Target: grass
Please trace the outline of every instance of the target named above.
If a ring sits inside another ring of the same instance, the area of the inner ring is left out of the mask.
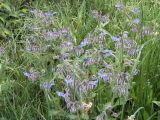
[[[55,0],[41,0],[37,1],[25,0],[19,0],[16,2],[12,0],[1,0],[0,5],[0,96],[0,120],[73,120],[93,119],[98,120],[160,120],[160,114],[160,53],[159,55],[160,47],[159,31],[160,19],[160,2],[156,0],[149,1],[145,0],[125,0],[121,1],[113,0],[67,0],[63,1]]]

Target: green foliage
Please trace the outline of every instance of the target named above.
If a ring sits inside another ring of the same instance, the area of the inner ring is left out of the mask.
[[[0,120],[36,120],[40,119],[45,120],[52,120],[56,119],[69,120],[96,119],[100,118],[112,120],[120,119],[121,120],[128,120],[134,117],[138,120],[160,120],[160,42],[159,35],[160,13],[160,3],[156,0],[149,1],[145,0],[135,1],[137,0],[123,0],[124,10],[116,6],[121,5],[118,1],[112,0],[32,0],[2,0],[0,3]],[[93,80],[100,79],[96,76],[101,68],[106,69],[105,73],[112,71],[113,75],[113,82],[108,82],[99,80],[96,88],[87,91],[82,94],[76,92],[80,83],[85,85],[85,80]],[[120,47],[115,47],[115,42],[112,37],[123,36],[124,31],[128,31],[130,41],[137,43],[136,55],[129,56],[122,46],[125,44],[124,40],[120,39]],[[57,95],[57,91],[67,92],[68,88],[71,95],[71,99],[75,101],[79,109],[74,114],[67,106],[65,100]],[[58,37],[53,40],[48,40],[44,37],[48,32],[57,30],[68,27],[71,37]],[[130,73],[130,81],[124,80],[128,85],[124,95],[117,83],[117,76],[124,72]],[[77,46],[81,44],[84,39],[90,39],[93,43],[84,47],[84,54],[77,56],[74,50]],[[73,42],[73,49],[70,53],[69,59],[63,60],[66,52],[65,47],[60,44],[69,40]],[[69,73],[72,73],[78,82],[74,82],[73,88],[65,84],[64,80]],[[25,75],[27,71],[35,70],[40,77],[35,81],[29,80],[27,75]],[[113,51],[112,55],[102,59],[98,58],[98,54],[104,54],[97,51],[106,49]],[[49,91],[42,89],[41,83],[48,81],[54,82],[53,88]],[[95,63],[88,66],[83,65],[89,56],[92,52]],[[131,21],[135,18],[140,18],[140,24],[131,26]],[[140,14],[133,14],[131,11],[135,6],[141,9]],[[84,112],[79,105],[87,104],[88,112]],[[103,46],[100,45],[100,33],[105,34],[102,43]],[[98,17],[92,15],[93,10],[97,10],[99,14]],[[105,67],[104,63],[107,65],[112,65],[113,69]],[[50,18],[46,18],[48,13],[50,17],[50,12],[53,13]],[[126,66],[127,59],[131,65]],[[147,25],[148,28],[144,34],[144,30]],[[102,16],[106,17],[103,23]],[[134,27],[138,32],[133,32]],[[98,44],[93,40],[98,40]],[[134,73],[137,69],[137,74]]]
[[[27,8],[19,6],[16,9],[16,5],[15,7],[12,6],[12,2],[7,1],[3,2],[3,0],[0,4],[0,28],[1,26],[0,33],[0,38],[3,40],[7,40],[8,37],[15,37],[15,35],[14,34],[19,32],[18,29],[19,26],[20,28],[23,24],[22,22],[25,15],[28,11]]]

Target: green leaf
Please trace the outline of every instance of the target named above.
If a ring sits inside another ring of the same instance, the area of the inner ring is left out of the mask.
[[[159,107],[160,107],[160,101],[151,101],[155,104]]]
[[[96,97],[96,93],[92,93],[91,97],[93,98]]]
[[[0,120],[7,120],[7,118],[1,117]]]
[[[91,65],[89,68],[92,74],[96,74],[97,73],[97,69],[98,69],[96,65]]]
[[[0,71],[2,68],[2,64],[0,64]]]
[[[28,9],[25,9],[25,8],[20,11],[23,13],[28,13]]]
[[[3,23],[5,22],[4,18],[0,17],[0,21]]]
[[[49,114],[53,116],[60,114],[60,111],[55,110],[51,110],[50,112],[49,110]]]
[[[12,35],[11,34],[11,33],[8,29],[4,28],[0,30],[0,36],[5,37]]]
[[[0,9],[4,8],[10,12],[11,10],[11,9],[7,4],[3,3],[0,4]]]
[[[72,120],[73,118],[73,120],[77,119],[77,116],[72,114],[73,115],[68,115],[68,118]]]
[[[117,102],[113,105],[117,106],[121,105],[119,106],[126,104],[126,102],[125,98],[121,97],[116,101]]]
[[[4,33],[7,35],[11,35],[11,33],[8,29],[4,29]]]

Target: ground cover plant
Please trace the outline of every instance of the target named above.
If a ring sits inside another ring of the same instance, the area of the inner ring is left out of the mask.
[[[160,2],[156,0],[65,0],[0,0],[0,91],[0,120],[160,120],[160,41],[159,37],[160,13]]]

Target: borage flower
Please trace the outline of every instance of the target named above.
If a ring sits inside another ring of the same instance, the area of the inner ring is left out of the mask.
[[[30,10],[30,11],[34,16],[38,18],[39,17],[40,18],[44,17],[44,15],[42,11],[37,9],[32,9],[34,10]]]
[[[113,74],[111,73],[105,73],[104,69],[101,69],[98,73],[98,77],[104,81],[104,82],[109,83],[113,80],[112,79]]]
[[[104,24],[109,22],[109,16],[105,15],[101,16],[100,19],[101,23],[103,23]]]
[[[72,41],[64,41],[63,43],[62,41],[61,48],[67,51],[72,51],[74,46],[73,45]]]
[[[67,76],[64,81],[65,81],[66,84],[72,86],[74,86],[74,80],[72,76],[71,75],[67,75]]]
[[[122,86],[121,86],[119,90],[120,97],[121,96],[125,96],[126,94],[126,88]]]
[[[119,2],[115,5],[115,8],[119,11],[123,10],[124,8],[124,7],[123,3]]]
[[[132,20],[131,21],[129,24],[129,26],[136,25],[140,24],[141,20],[138,18],[136,18]]]
[[[151,32],[149,28],[147,27],[143,27],[142,33],[142,37],[146,36],[151,34]]]
[[[65,53],[60,56],[60,60],[62,60],[62,61],[70,58],[70,54],[69,53]]]
[[[104,64],[105,68],[106,68],[112,71],[114,70],[112,64],[107,64],[105,61]]]
[[[70,33],[69,28],[63,28],[59,31],[60,35],[61,39],[62,39],[67,36],[71,34]]]
[[[75,102],[71,102],[70,108],[70,112],[75,113],[77,110],[78,109]]]
[[[124,62],[124,66],[127,67],[132,65],[132,61],[129,59],[125,59]]]
[[[141,13],[140,12],[140,8],[135,7],[131,9],[131,12],[135,14]]]
[[[57,95],[64,98],[65,101],[67,105],[67,108],[71,107],[70,106],[70,101],[71,103],[69,90],[65,90],[67,91],[65,93],[57,91],[56,92]]]
[[[89,66],[95,63],[95,61],[92,57],[88,57],[84,59],[83,66]]]
[[[40,84],[40,87],[45,90],[48,91],[50,91],[54,85],[54,83],[52,82],[44,82]]]
[[[86,90],[91,90],[97,87],[98,81],[98,80],[94,81],[88,81],[88,84],[86,86]]]
[[[43,13],[45,17],[49,18],[54,16],[56,13],[57,12],[53,12],[49,11],[47,12],[45,12]]]
[[[127,72],[122,72],[121,75],[125,81],[126,80],[129,81],[130,79],[130,74]]]
[[[103,54],[104,58],[106,58],[111,57],[113,53],[113,51],[111,50],[106,50],[108,49],[102,51],[104,55]]]
[[[60,97],[64,97],[63,98],[65,97],[65,93],[57,91],[56,90],[56,94]]]
[[[87,51],[85,52],[88,57],[90,56],[91,57],[94,52],[94,50],[92,49],[87,49],[89,50],[85,50]]]
[[[120,73],[119,72],[116,79],[116,83],[118,86],[123,84],[123,81]]]
[[[123,40],[123,45],[125,46],[122,46],[126,49],[130,49],[132,47],[131,43],[132,42],[126,39]]]
[[[92,44],[93,40],[93,37],[91,33],[88,34],[88,35],[80,44],[81,47],[84,47],[88,45]]]
[[[105,38],[106,33],[101,32],[99,35],[99,39],[102,40]]]
[[[119,36],[111,36],[111,39],[116,42],[119,42],[121,39],[121,37]]]
[[[94,19],[95,17],[95,19],[99,17],[99,14],[97,10],[92,10],[92,15]]]
[[[92,89],[96,88],[97,84],[98,84],[98,80],[95,81],[85,80],[81,82],[78,88],[79,93],[81,94],[87,92],[88,90],[92,90]]]
[[[28,71],[30,72],[23,72],[24,76],[28,77],[26,78],[32,81],[33,82],[35,82],[39,76],[39,73],[33,70]]]
[[[139,70],[138,69],[134,69],[133,74],[135,76],[137,76],[139,74]]]
[[[57,39],[60,35],[59,32],[53,31],[49,31],[45,33],[44,34],[44,38],[47,40],[53,40]]]
[[[90,44],[91,44],[91,40],[89,38],[85,38],[80,44],[81,47],[84,47]]]
[[[130,48],[128,52],[129,57],[130,56],[132,56],[136,53],[136,49],[134,48]]]
[[[26,48],[25,48],[27,52],[29,52],[33,53],[39,50],[39,46],[37,45],[35,44],[37,43],[28,43],[30,44],[26,45]]]
[[[76,46],[74,49],[77,55],[78,56],[79,56],[84,53],[84,49],[80,46]]]
[[[128,31],[124,31],[122,37],[123,39],[127,39],[128,37]]]

